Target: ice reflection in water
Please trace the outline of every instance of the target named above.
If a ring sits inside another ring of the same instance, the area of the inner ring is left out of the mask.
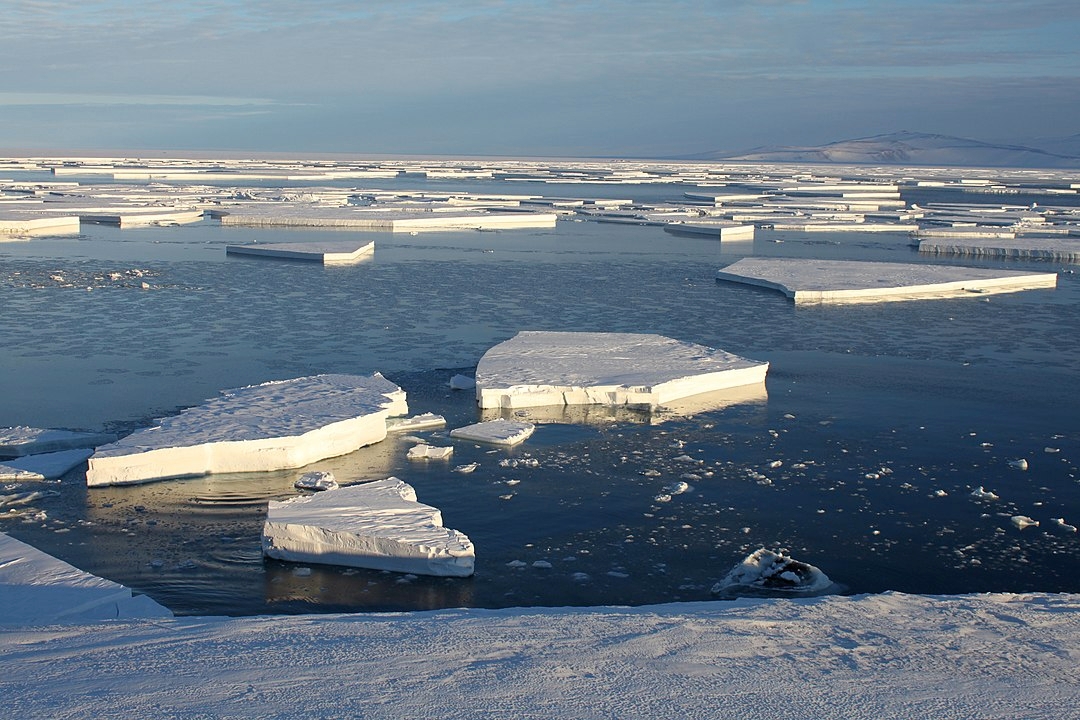
[[[744,254],[919,261],[903,237],[812,237],[763,232],[754,242],[722,247],[713,239],[673,236],[657,228],[562,222],[555,230],[379,238],[372,262],[349,268],[225,258],[225,244],[297,240],[317,233],[188,227],[130,231],[96,227],[76,238],[36,239],[6,246],[0,280],[7,315],[20,321],[0,327],[1,424],[127,430],[215,395],[223,388],[317,372],[381,372],[407,390],[412,411],[444,414],[448,428],[414,434],[456,450],[449,461],[408,462],[404,454],[413,441],[403,436],[305,469],[329,469],[344,483],[397,474],[477,545],[477,575],[471,579],[436,579],[263,561],[258,542],[267,499],[289,497],[298,471],[192,479],[87,491],[77,470],[55,486],[62,495],[1,519],[0,527],[86,569],[142,590],[180,612],[236,613],[479,606],[635,603],[706,599],[713,583],[756,547],[783,548],[856,592],[894,589],[915,592],[1077,590],[1078,536],[1049,523],[1019,531],[1010,516],[1080,518],[1079,445],[1074,405],[1061,399],[1080,371],[1077,275],[1062,273],[1058,289],[987,298],[797,309],[782,295],[714,282],[715,267]],[[528,409],[541,425],[531,440],[510,451],[449,440],[447,430],[481,418],[469,393],[448,390],[450,376],[471,370],[486,349],[524,329],[653,332],[771,362],[767,392],[721,408],[667,416],[589,409],[549,413]],[[117,285],[107,274],[143,269],[149,288]],[[978,501],[969,495],[977,485],[995,491],[1000,501]],[[1059,269],[1044,263],[982,263],[1019,269]],[[1008,466],[1018,456],[1030,461],[1026,472]],[[57,272],[72,280],[70,288],[49,280]],[[680,494],[665,491],[679,481],[690,487]],[[477,471],[457,474],[454,467],[472,463]]]

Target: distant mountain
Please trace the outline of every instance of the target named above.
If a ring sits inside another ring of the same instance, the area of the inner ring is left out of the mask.
[[[1064,168],[1080,168],[1080,135],[1039,141],[1040,147],[991,143],[951,136],[903,131],[864,138],[845,140],[814,147],[781,146],[756,148],[745,152],[716,152],[697,155],[693,159],[802,163],[917,165],[926,166]]]

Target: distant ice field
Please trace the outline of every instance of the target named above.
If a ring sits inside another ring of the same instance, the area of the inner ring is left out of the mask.
[[[225,228],[212,224],[124,229],[84,225],[81,234],[0,244],[0,288],[6,321],[0,324],[0,426],[31,425],[124,433],[235,386],[318,373],[381,373],[407,391],[411,413],[433,412],[447,417],[447,427],[400,436],[303,470],[215,476],[135,487],[87,488],[77,468],[27,513],[0,506],[0,529],[85,570],[149,594],[177,612],[234,614],[469,606],[637,604],[709,598],[709,588],[750,551],[767,546],[817,566],[850,592],[1080,591],[1080,538],[1057,527],[1051,519],[1080,520],[1080,425],[1073,395],[1080,375],[1080,265],[920,257],[905,234],[757,232],[756,239],[722,244],[714,238],[668,234],[659,227],[560,221],[554,229],[408,235],[364,233],[377,243],[371,261],[343,267],[225,255],[227,244],[323,241],[344,231]],[[448,389],[453,374],[471,374],[484,351],[522,330],[655,333],[769,362],[767,396],[685,418],[613,413],[576,424],[539,423],[533,436],[510,450],[450,439],[449,430],[484,419],[471,392]],[[399,476],[476,545],[476,575],[469,579],[411,578],[365,570],[299,565],[261,558],[259,539],[268,500],[294,496],[293,482],[307,469],[332,470],[339,482]],[[1005,295],[836,307],[796,307],[781,294],[714,281],[716,269],[745,256],[924,262],[1060,273],[1057,288]],[[513,190],[568,196],[677,198],[683,188],[532,188],[521,182]],[[405,457],[416,438],[456,448],[450,460],[418,463]],[[1019,514],[1041,523],[1020,531],[1009,519]],[[996,502],[970,496],[977,486],[996,493]],[[691,486],[685,493],[664,492],[678,481]],[[1009,465],[1023,457],[1027,471]]]

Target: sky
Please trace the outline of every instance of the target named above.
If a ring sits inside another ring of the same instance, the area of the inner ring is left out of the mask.
[[[1070,0],[556,0],[0,0],[0,148],[31,150],[240,150],[253,152],[598,157],[664,157],[782,145],[813,145],[904,130],[1011,143],[1080,133],[1080,3]]]

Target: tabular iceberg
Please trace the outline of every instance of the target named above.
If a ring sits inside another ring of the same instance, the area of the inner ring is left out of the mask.
[[[550,405],[623,405],[653,408],[679,399],[712,391],[764,382],[769,363],[751,360],[720,350],[650,334],[524,331],[485,352],[478,365],[476,375],[477,400],[481,408],[521,408]]]
[[[220,396],[100,448],[88,459],[87,486],[136,483],[152,480],[205,475],[214,473],[266,471],[300,467],[324,458],[342,455],[385,439],[387,416],[408,414],[405,391],[378,373],[368,376],[330,374],[275,381],[221,392]]]
[[[279,502],[271,500],[262,534],[262,545],[265,556],[288,561],[330,564],[427,575],[465,577],[473,575],[475,556],[473,544],[463,533],[442,526],[441,511],[418,502],[413,488],[396,477],[386,479],[332,490]]]

